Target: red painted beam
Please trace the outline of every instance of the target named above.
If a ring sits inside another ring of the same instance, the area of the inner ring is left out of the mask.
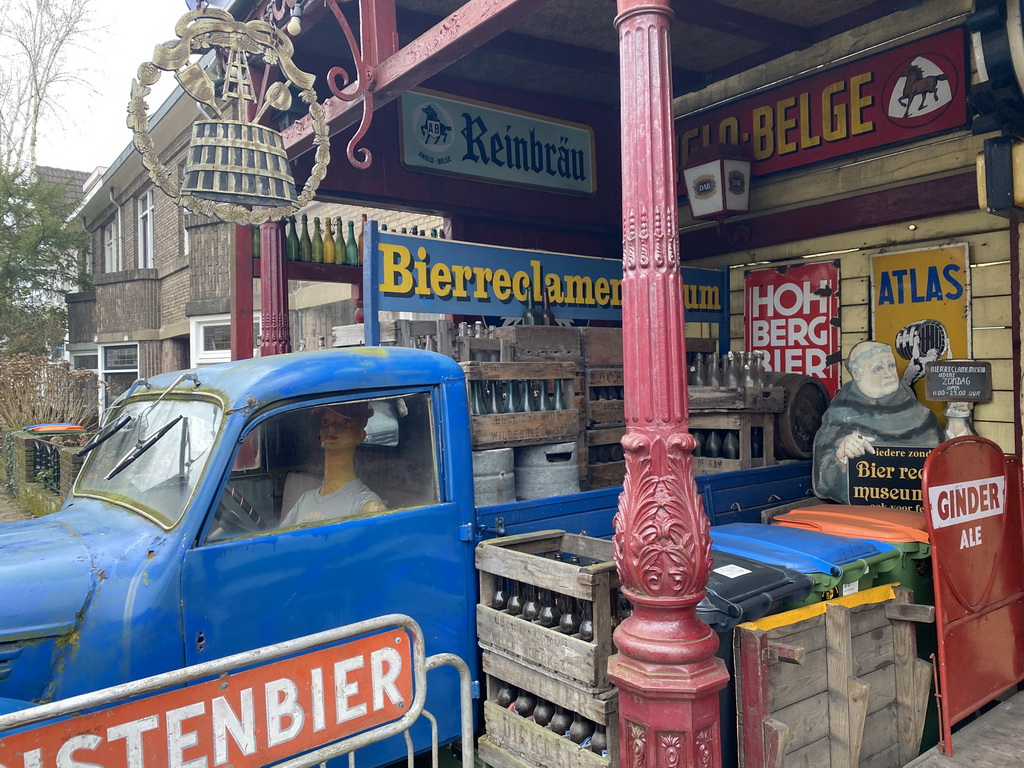
[[[944,177],[758,217],[744,219],[741,224],[749,230],[749,239],[743,242],[742,248],[747,250],[867,228],[963,212],[977,208],[977,189],[974,171]],[[737,250],[737,245],[720,235],[715,226],[711,226],[680,233],[680,252],[683,260],[726,254]],[[731,226],[727,220],[726,231]]]
[[[373,85],[375,110],[442,70],[447,66],[513,26],[547,3],[549,0],[470,0],[425,33],[380,63],[374,70]],[[362,100],[347,102],[332,96],[324,105],[330,134],[333,135],[359,120],[362,114]],[[310,120],[307,115],[284,132],[284,140],[289,156],[293,158],[312,148],[313,135]],[[348,90],[354,93],[356,89],[354,83]]]

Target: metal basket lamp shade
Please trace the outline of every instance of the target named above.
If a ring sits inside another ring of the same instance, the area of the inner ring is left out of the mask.
[[[296,204],[297,192],[286,154],[282,135],[274,129],[245,122],[225,120],[201,120],[194,123],[182,184],[182,194],[224,203],[267,207]]]

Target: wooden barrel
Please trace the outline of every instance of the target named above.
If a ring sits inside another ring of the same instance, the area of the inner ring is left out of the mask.
[[[820,380],[806,375],[776,372],[768,372],[766,384],[784,389],[784,405],[782,411],[778,413],[775,430],[775,458],[807,460],[812,457],[814,438],[830,400],[827,390]]]

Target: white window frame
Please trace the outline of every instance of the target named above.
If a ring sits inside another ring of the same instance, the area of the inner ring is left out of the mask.
[[[122,272],[123,268],[119,227],[119,219],[115,218],[109,224],[102,228],[103,244],[103,271],[107,273]]]
[[[152,190],[148,190],[138,198],[138,265],[140,269],[154,268],[155,264],[154,249],[154,210],[154,198]]]
[[[223,314],[200,316],[190,318],[190,367],[194,368],[224,362],[231,361],[231,350],[205,351],[203,347],[203,340],[206,329],[219,326],[230,326],[231,316],[227,313]],[[253,355],[258,356],[259,341],[257,337],[262,315],[258,310],[253,312],[253,322],[255,327],[253,340],[254,346]]]
[[[138,379],[139,375],[138,365],[139,357],[138,343],[129,342],[110,343],[97,345],[98,358],[97,362],[99,367],[98,373],[99,381],[105,384],[110,374],[129,374],[134,373],[134,378]],[[124,368],[120,367],[107,369],[106,360],[106,350],[116,347],[134,347],[136,351],[136,368]],[[100,413],[101,417],[106,408],[116,396],[108,394],[104,385],[100,395]]]

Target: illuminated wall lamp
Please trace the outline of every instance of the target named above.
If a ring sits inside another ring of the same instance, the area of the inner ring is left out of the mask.
[[[743,225],[725,228],[725,220],[728,216],[748,212],[749,206],[751,160],[743,148],[730,144],[720,144],[703,148],[692,153],[690,164],[683,169],[684,181],[692,217],[696,220],[715,220],[718,224],[718,232],[732,242],[742,242],[749,238],[749,229]]]

